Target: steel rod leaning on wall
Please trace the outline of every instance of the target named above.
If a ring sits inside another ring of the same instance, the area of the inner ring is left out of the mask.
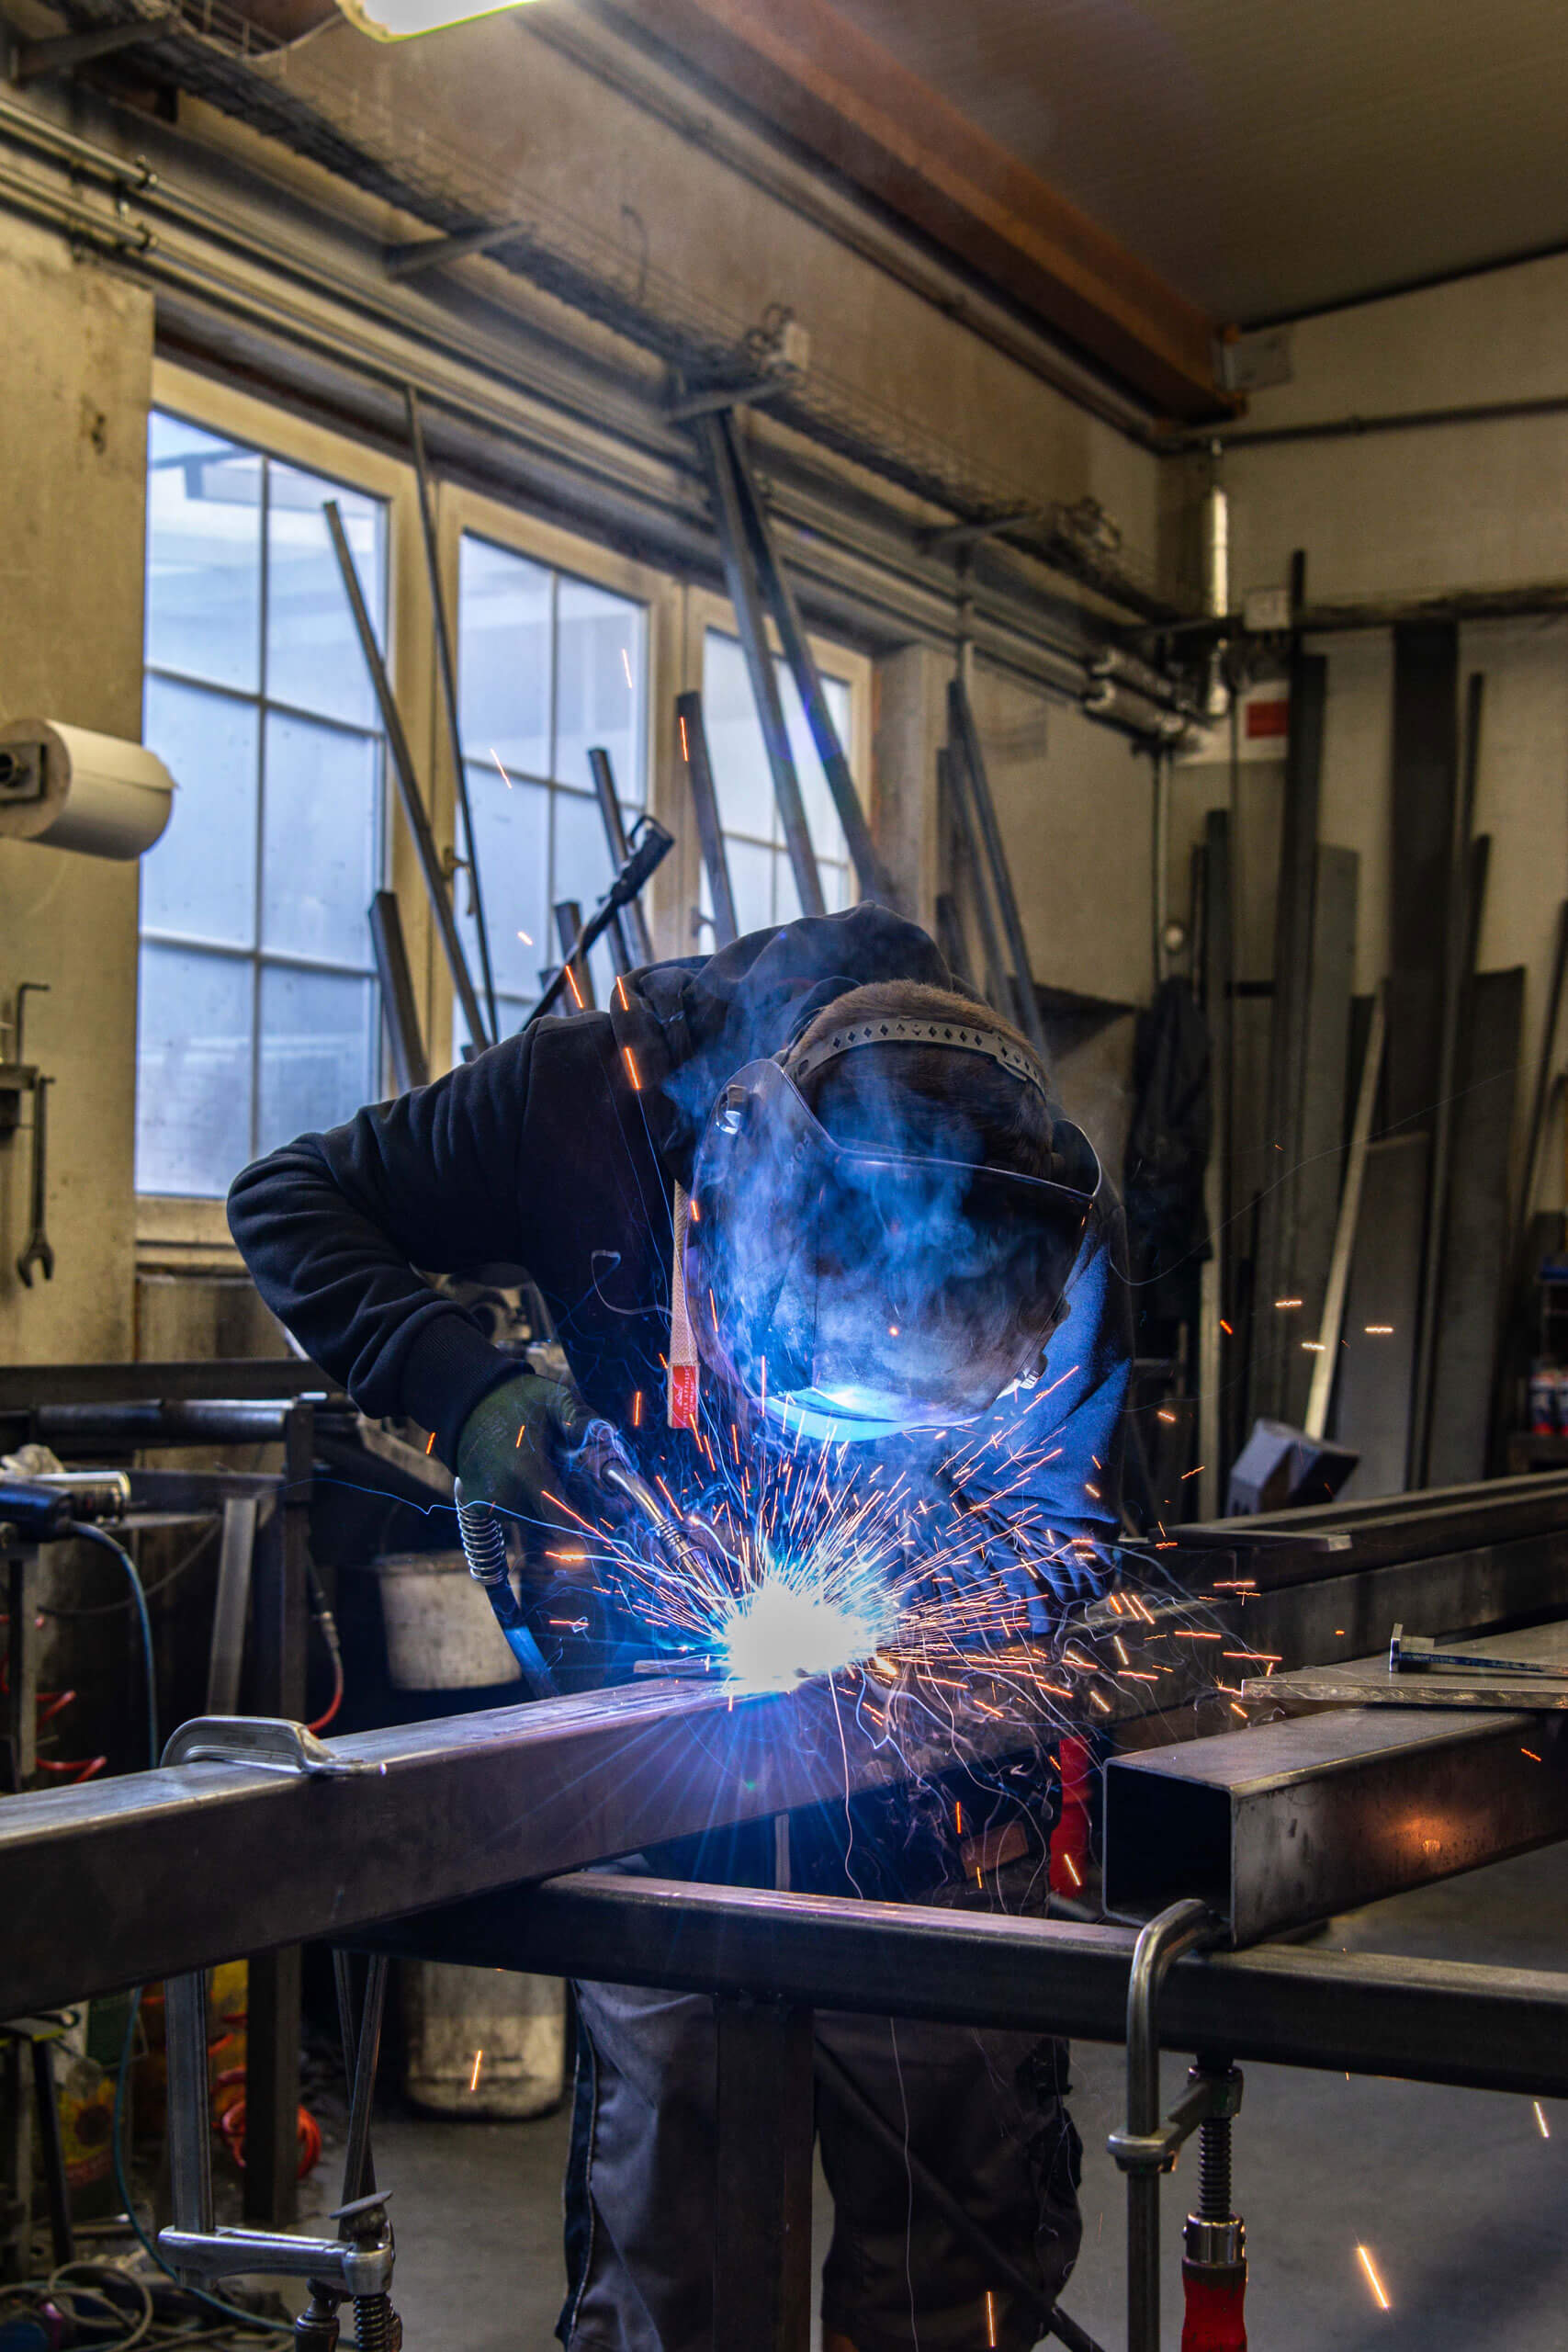
[[[694,425],[705,461],[729,597],[735,612],[795,888],[803,915],[821,915],[825,910],[814,846],[811,841],[762,609],[751,541],[747,530],[728,442],[716,414],[699,416]]]
[[[337,503],[330,500],[322,504],[342,580],[379,711],[404,813],[408,822],[454,984],[472,1045],[480,1051],[490,1043],[484,1017],[472,982],[398,705],[375,636]]]
[[[417,390],[409,383],[404,389],[437,651],[457,802],[462,822],[480,968],[489,1023],[489,1042],[495,1042],[501,1034],[467,767],[461,738],[456,661],[441,570],[434,504]]]

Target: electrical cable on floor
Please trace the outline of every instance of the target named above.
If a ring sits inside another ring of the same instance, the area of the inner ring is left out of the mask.
[[[118,1560],[130,1582],[131,1597],[139,1617],[143,1657],[149,1752],[149,1769],[156,1770],[160,1759],[155,1660],[152,1630],[146,1597],[139,1571],[128,1550],[106,1531],[88,1522],[71,1521],[67,1531],[73,1537],[90,1542],[110,1552]]]

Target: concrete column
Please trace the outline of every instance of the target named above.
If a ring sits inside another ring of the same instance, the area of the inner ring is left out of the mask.
[[[152,297],[88,261],[75,261],[61,239],[10,219],[0,235],[0,337],[6,353],[8,465],[0,469],[0,560],[4,572],[0,716],[57,719],[132,740],[141,738],[145,462],[152,336]],[[134,1246],[133,1167],[138,865],[20,842],[0,843],[0,1012],[9,1019],[19,980],[48,982],[50,994],[28,999],[26,1054],[50,1076],[48,1230],[58,1259],[54,1281],[22,1288],[14,1269],[28,1229],[29,1137],[26,1125],[0,1147],[0,1358],[15,1363],[131,1356]]]

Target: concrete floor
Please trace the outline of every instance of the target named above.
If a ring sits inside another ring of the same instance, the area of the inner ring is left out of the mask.
[[[1271,2352],[1468,2352],[1478,2345],[1506,2346],[1508,2352],[1561,2352],[1568,2335],[1568,2103],[1543,2110],[1551,2137],[1544,2140],[1530,2100],[1388,2081],[1250,2065],[1235,2150],[1237,2198],[1247,2222],[1252,2271],[1247,2310],[1253,2340]],[[533,2124],[446,2123],[393,2116],[377,2123],[378,2172],[397,2188],[398,2296],[412,2352],[548,2352],[562,2290],[558,2196],[567,2124],[564,2111]],[[1337,1920],[1325,1939],[1353,1949],[1562,1968],[1568,1938],[1568,1849],[1556,1849]],[[1122,2069],[1117,2052],[1083,2044],[1075,2050],[1073,2109],[1086,2144],[1084,2252],[1063,2304],[1109,2351],[1123,2343],[1122,2195],[1104,2140],[1122,2104]],[[1180,2341],[1178,2233],[1192,2176],[1183,2170],[1165,2191],[1167,2346]],[[1356,2257],[1359,2243],[1371,2251],[1393,2308],[1378,2310]],[[1174,2098],[1186,2062],[1169,2062],[1168,2088]],[[829,2211],[818,2181],[818,2227]]]

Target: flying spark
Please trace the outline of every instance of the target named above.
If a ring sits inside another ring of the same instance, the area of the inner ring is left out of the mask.
[[[1370,1336],[1388,1336],[1393,1334],[1394,1328],[1392,1324],[1369,1324],[1364,1327],[1365,1333]]]
[[[490,752],[490,756],[508,791],[513,789],[513,780],[509,775],[496,750],[492,747]]]
[[[523,930],[519,929],[516,935],[519,941],[527,946],[531,947],[535,944],[532,936]]]
[[[1543,2139],[1550,2139],[1551,2135],[1548,2121],[1540,2100],[1532,2102],[1535,2117],[1540,2135]]]
[[[1393,2308],[1385,2291],[1370,2250],[1363,2245],[1358,2245],[1356,2251],[1358,2259],[1380,2309],[1386,2312]]]
[[[469,2086],[470,2093],[477,2092],[483,2055],[482,2046],[475,2051]]]
[[[626,649],[623,646],[621,650],[621,661],[628,690],[635,691],[629,658]]]

